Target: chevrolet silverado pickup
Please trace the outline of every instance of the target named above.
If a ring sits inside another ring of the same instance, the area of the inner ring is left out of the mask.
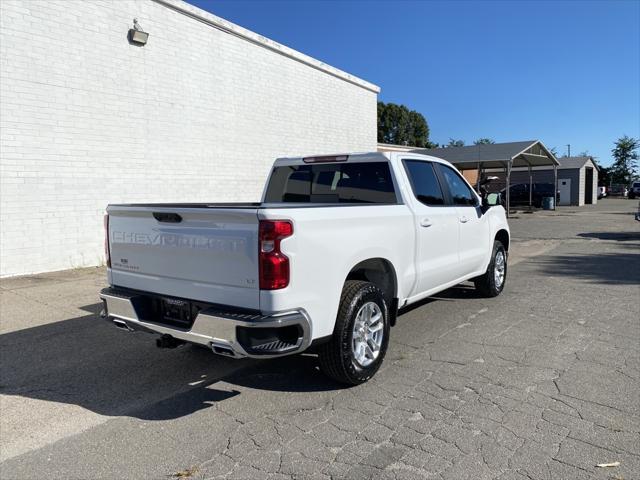
[[[362,384],[374,375],[383,361],[398,310],[467,280],[473,281],[479,294],[488,297],[498,296],[505,286],[510,235],[505,212],[494,193],[481,198],[452,165],[438,158],[410,153],[384,153],[379,152],[277,159],[273,166],[260,203],[144,204],[109,205],[105,217],[105,249],[109,287],[101,291],[104,317],[123,330],[155,333],[159,347],[173,347],[186,343],[200,344],[218,354],[233,357],[271,358],[311,350],[318,353],[320,367],[327,375],[344,384]]]

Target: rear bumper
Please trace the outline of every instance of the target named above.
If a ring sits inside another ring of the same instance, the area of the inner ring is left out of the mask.
[[[145,318],[143,313],[137,305],[136,299],[143,297],[146,293],[112,288],[104,288],[99,295],[104,304],[103,317],[115,323],[123,329],[168,335],[176,339],[209,347],[216,353],[237,358],[247,357],[256,358],[272,358],[297,353],[306,349],[311,344],[311,324],[306,313],[302,309],[264,315],[253,313],[243,313],[211,307],[199,311],[190,329],[185,330],[155,322],[154,319]],[[285,332],[297,331],[295,340],[289,335],[286,341],[270,338],[271,332]],[[262,338],[256,342],[253,337]]]

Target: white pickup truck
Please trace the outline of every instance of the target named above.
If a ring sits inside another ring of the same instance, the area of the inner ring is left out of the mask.
[[[441,159],[413,153],[373,153],[278,159],[273,166],[261,203],[223,204],[155,204],[109,205],[105,217],[107,269],[109,286],[100,293],[104,304],[103,316],[123,330],[159,333],[158,346],[171,348],[187,342],[207,346],[215,353],[232,357],[269,358],[301,352],[313,347],[323,371],[341,383],[360,384],[373,376],[383,361],[398,309],[470,279],[482,296],[498,296],[505,284],[510,234],[504,209],[490,196],[482,200],[455,168]]]

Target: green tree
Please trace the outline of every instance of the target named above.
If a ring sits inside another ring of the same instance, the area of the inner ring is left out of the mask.
[[[484,137],[485,138],[480,138],[474,141],[474,145],[494,144],[495,144],[495,141],[494,140],[490,138]]]
[[[432,148],[433,144],[429,140],[429,127],[423,115],[418,112],[411,110],[404,105],[400,105],[389,103],[378,102],[377,115],[377,132],[378,142],[393,144],[413,146],[423,148]]]
[[[464,140],[458,139],[457,140],[452,138],[450,138],[448,143],[447,146],[448,147],[461,147],[465,146],[465,144]]]
[[[611,173],[611,168],[609,167],[599,166],[598,177],[598,183],[602,186],[610,186],[612,182]]]
[[[637,173],[637,168],[638,154],[637,149],[640,148],[640,140],[624,135],[615,142],[615,146],[612,150],[614,161],[610,168],[611,177],[614,182],[621,183],[630,183]]]
[[[599,186],[609,186],[611,182],[610,172],[610,168],[600,165],[600,164],[596,157],[589,155],[588,151],[583,151],[585,152],[581,152],[580,156],[586,157],[590,157],[596,166],[598,170],[598,182]]]

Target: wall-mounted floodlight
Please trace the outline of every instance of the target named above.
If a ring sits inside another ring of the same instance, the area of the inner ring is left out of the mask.
[[[149,34],[143,31],[141,26],[139,25],[138,20],[134,18],[133,22],[134,26],[133,28],[129,30],[128,35],[129,42],[134,45],[143,46],[147,43]]]

